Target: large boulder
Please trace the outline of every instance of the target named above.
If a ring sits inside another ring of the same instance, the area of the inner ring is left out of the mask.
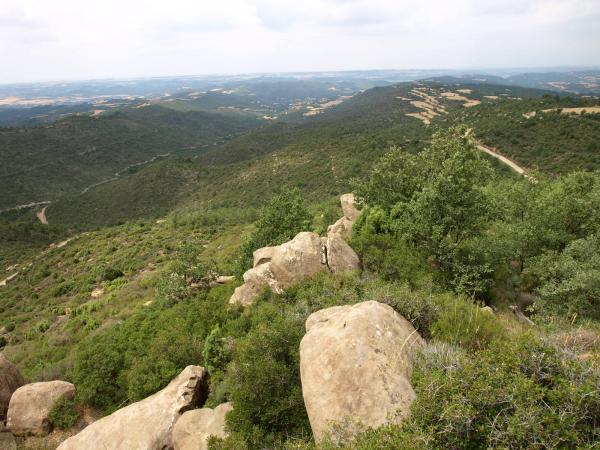
[[[316,273],[327,268],[324,251],[319,235],[311,232],[301,232],[290,241],[275,247],[268,247],[254,251],[254,258],[255,266],[244,273],[244,284],[236,288],[228,303],[233,304],[239,304],[245,306],[251,304],[259,293],[268,286],[274,293],[281,293],[285,289],[312,276]]]
[[[359,258],[355,251],[337,234],[333,234],[328,236],[325,240],[327,263],[329,269],[335,272],[360,270],[361,267]]]
[[[224,403],[213,409],[205,408],[188,411],[182,415],[176,423],[173,430],[173,436],[174,450],[207,450],[207,441],[210,436],[214,436],[218,438],[224,438],[228,436],[225,430],[225,415],[234,408],[231,403]]]
[[[50,413],[57,401],[64,397],[74,398],[75,392],[75,386],[69,382],[55,380],[57,381],[31,383],[20,387],[13,394],[11,398],[7,414],[7,428],[16,436],[26,436],[30,435],[39,436],[43,436],[49,433],[52,429],[52,425],[49,420]]]
[[[269,264],[274,277],[281,288],[285,289],[299,282],[310,278],[318,272],[327,268],[326,264],[323,260],[323,251],[321,243],[321,239],[318,234],[310,232],[301,232],[291,240],[277,247]]]
[[[17,367],[5,357],[3,353],[0,353],[0,422],[2,422],[6,419],[6,415],[9,405],[10,400],[15,390],[25,384],[25,381]]]
[[[197,406],[204,402],[208,391],[206,370],[198,366],[188,366],[162,390],[143,400],[132,404],[113,413],[93,423],[76,435],[63,442],[56,450],[128,450],[132,449],[141,450],[160,450],[173,448],[172,432],[174,425],[184,412]]]
[[[410,322],[394,311],[390,306],[372,301],[353,305],[333,307],[313,313],[306,321],[306,334],[300,343],[300,365],[303,395],[312,430],[316,441],[320,441],[335,430],[336,426],[342,427],[347,438],[367,427],[376,428],[389,423],[398,424],[407,416],[415,394],[409,381],[411,366],[411,353],[425,344]],[[341,437],[330,435],[335,440]]]
[[[345,194],[340,197],[340,201],[343,213],[345,217],[354,222],[358,217],[360,212],[356,207],[355,196],[351,193]]]
[[[283,291],[272,273],[270,263],[265,263],[252,268],[245,272],[243,276],[244,284],[236,288],[229,301],[230,304],[238,304],[244,306],[251,304],[261,291],[267,287],[269,287],[275,292],[279,293]]]
[[[278,247],[276,246],[272,246],[270,247],[265,247],[258,249],[253,252],[253,267],[257,267],[257,266],[271,261],[274,253]]]
[[[338,235],[344,239],[348,239],[351,236],[353,224],[354,222],[346,217],[344,216],[337,221],[333,224],[328,227],[327,232],[328,236],[334,235]]]

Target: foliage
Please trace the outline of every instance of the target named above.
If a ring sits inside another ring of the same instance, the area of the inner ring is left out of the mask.
[[[356,194],[372,207],[365,219],[356,224],[356,239],[364,249],[370,247],[371,241],[375,241],[375,249],[382,241],[386,242],[402,241],[414,246],[415,251],[402,244],[398,261],[410,261],[409,267],[423,266],[414,255],[420,254],[436,266],[440,271],[449,275],[451,282],[458,291],[470,293],[485,291],[487,271],[479,269],[479,261],[465,253],[468,240],[478,235],[490,216],[490,207],[481,185],[491,176],[489,166],[472,147],[465,135],[464,127],[436,133],[429,148],[417,155],[408,155],[395,149],[376,163],[366,182],[356,182]],[[394,259],[388,257],[378,264],[393,265]],[[367,262],[379,258],[370,256],[367,251]],[[379,233],[388,238],[378,238]]]
[[[421,253],[416,248],[394,233],[387,232],[390,228],[389,217],[380,206],[364,208],[353,228],[354,231],[350,242],[352,247],[361,255],[361,261],[365,270],[371,271],[388,280],[396,280],[407,283],[414,287],[428,282],[432,276],[432,270]]]
[[[292,239],[299,231],[306,231],[310,225],[311,218],[304,201],[298,189],[292,189],[282,188],[261,208],[258,221],[256,222],[254,231],[242,247],[238,270],[240,274],[252,266],[252,255],[255,250],[264,247],[281,244]]]
[[[79,417],[79,413],[75,404],[75,400],[67,396],[63,396],[56,402],[50,411],[49,416],[49,421],[55,426],[63,430],[66,430],[72,427],[77,421]]]
[[[281,442],[284,436],[306,436],[311,434],[303,399],[299,376],[299,342],[304,334],[303,319],[293,323],[274,308],[265,308],[252,319],[258,323],[248,334],[237,342],[232,364],[228,371],[231,389],[230,398],[236,407],[227,417],[228,424],[256,447]]]
[[[188,147],[199,147],[248,130],[260,124],[258,119],[195,111],[180,112],[157,105],[139,109],[131,108],[100,116],[72,115],[46,126],[16,129],[6,128],[0,130],[0,147],[4,150],[0,156],[0,176],[7,181],[0,190],[0,209],[41,200],[54,200],[66,193],[75,194],[93,185],[115,177],[115,173],[125,173],[129,169],[138,168],[154,158]]]
[[[139,311],[121,323],[88,338],[80,343],[74,362],[73,379],[78,388],[78,397],[82,402],[110,411],[124,402],[140,400],[162,388],[186,366],[191,364],[202,365],[203,343],[209,332],[233,313],[225,308],[225,300],[230,290],[222,288],[209,292],[200,290],[195,297],[184,298],[177,303],[168,305],[160,303]]]
[[[205,340],[202,355],[204,362],[206,368],[210,374],[214,373],[218,370],[222,370],[228,359],[228,354],[226,346],[226,340],[224,336],[221,327],[218,325],[210,331]]]
[[[598,301],[600,297],[600,235],[594,234],[586,238],[572,241],[561,254],[555,251],[547,252],[536,259],[528,273],[538,279],[540,284],[537,289],[540,299],[535,305],[535,310],[540,313],[559,315],[565,315],[573,320],[578,316],[600,318]]]
[[[112,267],[106,267],[101,278],[105,281],[112,281],[116,279],[124,276],[124,273],[120,270],[116,268]]]
[[[447,365],[445,356],[435,365],[431,361],[423,367],[417,363],[413,379],[417,399],[412,407],[411,419],[432,439],[431,447],[454,449],[491,448],[578,448],[595,443],[599,430],[595,422],[600,406],[600,395],[597,389],[598,375],[591,374],[585,364],[568,359],[530,334],[525,334],[512,341],[498,341],[494,347],[478,352],[471,357],[455,357],[452,365]]]
[[[470,349],[475,350],[486,348],[496,341],[507,338],[502,326],[494,315],[484,311],[468,300],[451,296],[439,298],[440,308],[437,319],[432,326],[431,334],[436,339]]]

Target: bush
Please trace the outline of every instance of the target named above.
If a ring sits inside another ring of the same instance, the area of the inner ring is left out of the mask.
[[[261,208],[258,220],[254,231],[247,241],[243,244],[237,266],[238,276],[244,273],[252,265],[253,251],[266,246],[278,245],[290,240],[299,232],[310,230],[311,218],[299,190],[284,188],[275,194],[266,205]]]
[[[138,312],[121,323],[106,329],[86,339],[79,344],[74,360],[73,379],[78,389],[78,399],[83,403],[98,407],[108,412],[124,402],[139,400],[161,389],[184,368],[191,364],[202,364],[202,354],[203,340],[210,330],[218,323],[231,315],[225,308],[225,301],[220,295],[226,291],[216,289],[210,295],[179,303],[169,308],[151,307]]]
[[[103,270],[102,280],[105,281],[112,281],[125,275],[124,274],[121,270],[113,267],[108,267]]]
[[[245,336],[237,342],[232,363],[228,371],[229,384],[231,388],[230,399],[235,405],[234,410],[226,417],[230,427],[246,439],[252,447],[261,448],[265,446],[280,444],[288,437],[305,437],[310,435],[310,429],[301,390],[299,365],[299,344],[304,332],[304,319],[299,317],[291,318],[279,308],[266,304],[253,318],[257,325]]]
[[[225,338],[220,326],[218,324],[208,335],[205,341],[202,354],[204,363],[210,375],[214,373],[218,370],[222,370],[228,359],[228,353],[225,347]]]
[[[487,194],[483,187],[491,174],[490,166],[480,155],[465,136],[467,130],[459,127],[438,132],[433,137],[431,146],[415,156],[393,149],[375,164],[366,181],[356,183],[355,189],[359,198],[366,202],[370,208],[357,223],[354,241],[367,266],[375,270],[382,270],[384,276],[408,280],[421,278],[424,273],[438,271],[443,274],[440,278],[459,292],[475,293],[483,291],[487,283],[481,278],[489,277],[489,268],[481,265],[464,244],[484,231],[492,212]]]
[[[410,284],[413,288],[426,283],[431,279],[432,271],[422,256],[415,248],[391,231],[391,225],[387,216],[380,208],[365,208],[355,224],[350,244],[361,257],[361,261],[365,270],[375,273],[386,280],[395,281],[401,281]]]
[[[76,407],[75,400],[67,396],[63,396],[55,403],[49,414],[49,421],[55,426],[63,430],[70,429],[77,421],[79,417],[79,413]]]
[[[465,449],[482,448],[580,448],[594,444],[600,436],[600,430],[596,423],[600,406],[599,378],[581,363],[568,359],[530,334],[525,334],[512,341],[498,341],[494,347],[475,353],[472,357],[460,356],[456,365],[449,365],[445,356],[424,364],[416,362],[412,379],[417,397],[411,409],[411,422],[428,435],[431,441],[429,448]]]
[[[440,310],[437,319],[430,329],[433,337],[439,340],[474,350],[486,348],[491,342],[505,338],[505,331],[495,316],[483,311],[470,300],[448,295],[438,297],[438,301]]]
[[[531,267],[526,271],[528,275],[537,279],[539,283],[537,291],[541,299],[535,303],[534,310],[541,314],[567,315],[570,319],[574,319],[578,316],[599,319],[600,315],[599,307],[600,303],[600,233],[584,239],[574,241],[568,245],[562,253],[548,252],[535,260]]]
[[[411,290],[408,286],[396,284],[386,283],[376,280],[372,280],[368,284],[365,290],[365,300],[372,300],[389,305],[401,315],[412,323],[415,328],[423,338],[430,339],[432,327],[438,317],[439,311],[439,307],[436,303],[433,294],[424,289],[419,291]]]

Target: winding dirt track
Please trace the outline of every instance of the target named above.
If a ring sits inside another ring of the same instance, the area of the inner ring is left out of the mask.
[[[37,218],[38,218],[41,223],[47,225],[48,223],[47,219],[45,215],[45,211],[47,207],[46,205],[44,208],[36,213]]]
[[[476,147],[480,150],[499,160],[521,175],[525,174],[525,170],[513,161],[495,152],[495,150],[480,143],[475,143]]]

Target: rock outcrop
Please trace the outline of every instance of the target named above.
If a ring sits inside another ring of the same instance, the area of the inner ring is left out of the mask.
[[[25,381],[17,367],[5,357],[3,353],[0,353],[0,422],[2,422],[6,419],[6,415],[9,405],[10,400],[15,390],[25,384]]]
[[[325,246],[327,254],[327,264],[330,270],[336,272],[360,270],[361,268],[359,257],[350,246],[344,241],[340,235],[336,234],[331,234],[325,240]]]
[[[231,403],[224,403],[213,409],[205,408],[187,411],[179,419],[176,423],[173,430],[173,436],[174,450],[206,450],[209,436],[215,436],[219,438],[224,438],[228,435],[225,429],[225,415],[234,408]]]
[[[244,273],[244,284],[236,289],[229,301],[230,304],[237,304],[245,306],[251,304],[263,289],[269,287],[273,292],[280,293],[285,289],[309,278],[323,270],[330,270],[334,272],[356,270],[360,270],[360,262],[358,256],[348,244],[343,240],[350,235],[353,222],[360,213],[355,207],[353,194],[344,194],[340,200],[345,215],[333,225],[328,228],[328,237],[323,239],[318,235],[311,232],[302,232],[298,234],[290,241],[278,246],[266,247],[256,250],[253,254],[253,267]]]
[[[352,305],[328,308],[312,314],[306,321],[306,334],[301,341],[300,350],[301,379],[304,400],[313,433],[317,443],[339,426],[348,434],[352,435],[367,427],[376,428],[389,423],[400,423],[408,413],[415,394],[409,381],[411,366],[411,357],[413,350],[425,344],[412,324],[387,305],[372,301]],[[331,435],[334,440],[341,436]]]
[[[322,254],[321,239],[318,234],[310,232],[301,232],[290,241],[283,244],[277,247],[269,264],[274,277],[278,285],[281,289],[285,289],[299,282],[311,277],[320,271],[326,269],[326,265],[323,263]]]
[[[271,288],[274,292],[279,293],[283,291],[275,279],[270,267],[270,263],[267,263],[254,267],[243,274],[244,284],[236,288],[229,301],[230,304],[238,304],[244,306],[251,304],[261,291],[267,286]]]
[[[344,239],[348,239],[351,235],[354,222],[346,217],[344,216],[337,221],[332,225],[329,226],[327,230],[328,236],[337,234]]]
[[[160,450],[173,448],[173,442],[172,433],[174,425],[184,412],[203,403],[207,395],[207,373],[204,368],[197,366],[188,366],[162,390],[145,399],[118,410],[114,413],[93,423],[76,435],[66,440],[59,446],[57,450],[128,450],[132,449],[141,450]]]
[[[355,196],[351,193],[345,194],[340,197],[340,201],[343,213],[345,217],[354,222],[358,217],[360,212],[356,207]]]
[[[75,394],[75,386],[69,382],[55,380],[57,381],[31,383],[23,386],[15,390],[10,400],[7,416],[7,428],[16,436],[26,436],[30,435],[39,436],[43,436],[49,433],[52,428],[49,418],[50,412],[58,400],[64,397],[68,397],[73,398]]]
[[[277,248],[277,246],[272,246],[270,247],[264,247],[257,250],[253,252],[253,267],[256,267],[260,265],[265,263],[270,262],[273,257],[273,255]]]

